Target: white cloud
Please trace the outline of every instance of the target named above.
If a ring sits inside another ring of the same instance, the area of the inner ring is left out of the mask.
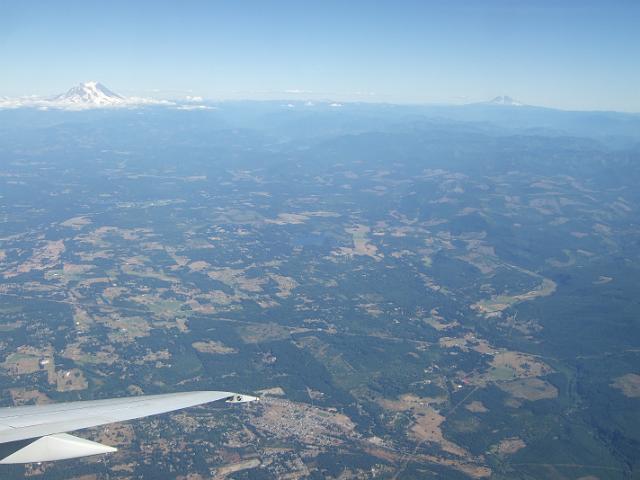
[[[78,110],[99,109],[134,108],[140,106],[150,106],[154,105],[165,106],[171,106],[176,104],[169,101],[143,97],[123,97],[122,100],[116,103],[105,104],[93,103],[81,103],[71,102],[63,99],[61,100],[32,96],[27,97],[9,98],[0,98],[0,109],[32,108],[36,108],[40,110],[56,109],[77,111]]]
[[[290,94],[312,94],[313,92],[309,90],[297,89],[288,89],[283,91],[283,93]]]
[[[204,105],[180,105],[175,108],[178,110],[183,110],[187,111],[194,110],[214,110],[217,108],[215,107]]]

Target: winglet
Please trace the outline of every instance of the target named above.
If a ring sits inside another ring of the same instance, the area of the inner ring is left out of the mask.
[[[31,443],[1,460],[0,464],[17,464],[61,460],[114,452],[118,449],[105,445],[64,433],[44,436]]]

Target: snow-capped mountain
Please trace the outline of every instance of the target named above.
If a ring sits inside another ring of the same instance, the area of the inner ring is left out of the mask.
[[[51,97],[32,96],[13,98],[0,98],[0,109],[11,109],[24,107],[45,110],[49,109],[80,110],[102,108],[134,108],[142,106],[162,105],[167,106],[176,106],[175,102],[150,98],[134,97],[124,97],[112,91],[97,81],[88,81],[71,88],[65,93]]]
[[[490,105],[513,106],[523,106],[524,104],[508,96],[498,96],[493,99],[485,103]]]
[[[66,93],[53,97],[52,102],[83,106],[104,106],[119,105],[127,103],[126,99],[110,90],[100,83],[95,81],[88,81],[71,88]]]

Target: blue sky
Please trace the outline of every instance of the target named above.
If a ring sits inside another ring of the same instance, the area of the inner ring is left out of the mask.
[[[399,0],[199,1],[64,1],[0,0],[0,95],[55,94],[85,80],[98,80],[119,93],[166,97],[197,95],[215,99],[238,98],[303,98],[410,103],[455,103],[483,100],[505,93],[526,103],[572,109],[640,111],[640,2],[635,0],[552,0],[467,0]]]

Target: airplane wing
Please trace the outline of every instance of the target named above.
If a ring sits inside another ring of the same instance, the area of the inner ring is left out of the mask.
[[[157,395],[90,401],[83,401],[55,404],[0,408],[0,464],[27,463],[66,459],[117,451],[114,448],[67,434],[66,432],[154,415],[221,400],[231,403],[243,403],[257,400],[257,397],[221,391],[196,391]]]

